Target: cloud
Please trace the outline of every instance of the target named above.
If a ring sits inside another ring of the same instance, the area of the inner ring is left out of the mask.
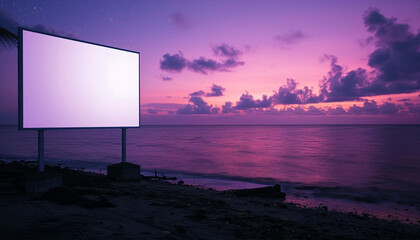
[[[193,104],[188,104],[184,106],[179,108],[176,112],[178,114],[216,114],[218,113],[220,109],[218,108],[213,108],[212,105],[208,105],[201,97],[192,97],[188,100]]]
[[[226,44],[223,44],[213,47],[213,50],[216,55],[223,59],[218,60],[202,57],[196,59],[188,60],[184,58],[182,52],[172,55],[168,53],[163,55],[163,59],[160,60],[160,69],[165,71],[172,72],[180,72],[186,68],[194,72],[203,74],[207,74],[210,72],[228,72],[232,69],[245,64],[245,62],[237,60],[237,58],[241,53],[240,51]]]
[[[338,58],[332,55],[325,55],[321,60],[330,62],[330,70],[319,84],[321,88],[319,95],[313,94],[309,88],[297,89],[294,81],[288,80],[287,85],[280,87],[278,91],[272,96],[274,104],[301,104],[319,102],[337,102],[359,100],[363,97],[389,94],[408,93],[414,92],[420,89],[420,34],[413,34],[410,30],[409,25],[397,23],[397,19],[393,18],[387,18],[381,14],[377,9],[369,8],[364,15],[363,20],[367,30],[373,34],[369,39],[369,43],[375,44],[376,48],[369,56],[368,65],[375,70],[370,74],[366,69],[360,68],[346,72],[342,66],[338,64]],[[351,111],[358,111],[355,108]],[[295,34],[297,37],[301,34]]]
[[[311,116],[320,115],[391,115],[399,113],[405,107],[388,102],[378,105],[376,101],[372,100],[366,100],[362,106],[352,105],[347,111],[340,106],[333,108],[329,108],[326,110],[312,106],[305,108],[301,106],[293,107],[285,107],[278,110],[273,108],[270,108],[262,111],[269,114],[288,115],[313,115]],[[418,109],[413,108],[410,112],[414,113]]]
[[[164,81],[170,81],[174,78],[168,76],[160,75],[160,76],[163,82]]]
[[[307,108],[305,108],[301,106],[296,106],[298,107],[284,107],[280,109],[269,108],[269,109],[259,111],[267,114],[276,115],[310,115],[314,116],[319,115],[326,115],[327,113],[326,111],[320,108],[318,108],[314,106],[310,106]]]
[[[189,94],[189,96],[193,96],[191,97],[197,96],[214,97],[223,96],[223,93],[225,90],[226,89],[221,86],[214,84],[213,84],[211,88],[211,91],[207,93],[202,90],[196,91]]]
[[[218,56],[234,59],[235,59],[240,55],[243,53],[240,50],[236,49],[235,48],[224,43],[222,44],[213,46],[212,49],[215,55]]]
[[[213,84],[211,88],[211,92],[206,94],[206,97],[212,97],[223,96],[223,93],[225,90],[226,89],[221,86],[214,84]]]
[[[323,59],[328,59],[332,62],[330,64],[331,68],[326,77],[324,77],[320,84],[321,86],[321,97],[323,101],[330,102],[334,102],[349,101],[353,100],[358,99],[362,96],[371,95],[366,93],[366,81],[367,79],[366,70],[360,68],[351,71],[346,74],[344,72],[343,67],[337,64],[337,58],[332,55],[325,55]]]
[[[280,112],[283,111],[289,114],[304,115],[325,115],[326,113],[326,111],[320,108],[318,108],[314,106],[308,106],[310,107],[306,109],[300,106],[293,108],[285,108],[281,110],[280,111]]]
[[[420,88],[420,33],[414,34],[410,31],[410,25],[397,23],[397,18],[387,18],[380,13],[378,9],[370,8],[364,13],[364,23],[369,32],[373,33],[375,38],[375,44],[377,49],[369,55],[368,65],[376,69],[378,80],[384,82],[389,91],[396,92],[409,92]]]
[[[240,110],[245,110],[255,108],[266,108],[270,107],[272,103],[272,99],[267,97],[267,95],[263,95],[262,99],[260,100],[254,100],[252,95],[250,95],[247,91],[246,94],[242,94],[239,101],[236,104],[235,109]]]
[[[313,95],[313,90],[306,86],[302,89],[297,89],[297,83],[292,79],[287,79],[287,84],[283,86],[282,85],[276,93],[271,97],[275,105],[276,104],[297,104],[316,103],[321,101],[320,97],[319,97],[314,94]]]
[[[309,36],[305,34],[300,31],[294,31],[286,34],[280,35],[275,36],[274,39],[276,41],[282,45],[291,45],[296,44],[300,42],[304,39],[308,38]]]
[[[196,72],[204,74],[207,74],[207,72],[212,71],[218,71],[222,68],[222,64],[216,61],[211,59],[207,59],[203,57],[199,57],[201,58],[193,60],[188,64],[188,68],[193,71]]]
[[[156,109],[149,108],[148,107],[147,112],[151,114],[155,114],[159,111]]]
[[[160,60],[160,69],[170,72],[180,72],[187,66],[188,62],[183,56],[182,52],[178,52],[180,53],[174,54],[173,55],[167,54],[163,55],[163,59]]]
[[[339,106],[335,108],[330,108],[328,109],[328,113],[332,115],[343,115],[347,113],[341,106]]]
[[[189,96],[204,96],[205,94],[205,92],[201,90],[194,92],[189,94]]]
[[[237,113],[240,111],[238,111],[233,107],[233,103],[231,102],[225,102],[224,106],[223,104],[222,107],[222,113]]]
[[[376,101],[372,100],[368,100],[363,103],[363,106],[358,106],[354,104],[354,105],[349,108],[347,112],[341,112],[342,114],[341,115],[347,114],[356,115],[360,115],[365,114],[372,115],[379,114],[386,115],[395,114],[399,112],[399,111],[403,109],[403,107],[394,103],[389,102],[385,102],[381,105],[378,105]],[[331,113],[334,115],[334,112]]]
[[[17,36],[18,34],[18,26],[22,26],[6,12],[0,9],[0,27],[12,33]],[[31,29],[39,32],[63,36],[74,38],[76,37],[73,33],[59,29],[58,29],[51,27],[46,26],[42,24],[38,24],[30,26],[25,26],[29,29]]]
[[[371,36],[365,39],[360,39],[357,41],[360,46],[362,47],[366,47],[370,45],[374,42],[374,37]]]
[[[174,26],[179,28],[186,29],[190,27],[190,25],[188,21],[187,20],[185,15],[179,12],[174,12],[176,13],[171,14],[169,20]]]
[[[220,112],[220,108],[218,107],[214,107],[216,108],[212,108],[212,110],[211,110],[213,114],[218,114]]]
[[[420,114],[420,105],[413,105],[408,107],[410,113],[419,114]]]
[[[76,38],[76,35],[70,32],[62,30],[63,29],[58,29],[51,27],[46,26],[42,24],[37,24],[30,28],[33,30],[44,33],[51,34],[68,37],[71,38]]]
[[[203,74],[208,74],[208,72],[215,72],[213,71],[221,72],[226,72],[230,71],[231,68],[234,68],[245,64],[243,63],[245,62],[237,61],[234,59],[228,59],[224,61],[219,62],[215,60],[202,57],[199,58],[192,61],[188,63],[188,69],[189,69],[195,72]]]
[[[18,34],[18,28],[20,24],[14,19],[6,12],[0,9],[0,27],[16,35]]]
[[[381,14],[378,10],[370,8],[365,12],[363,20],[369,32],[374,33],[373,37],[370,41],[374,42],[376,49],[369,56],[368,65],[374,69],[373,73],[369,78],[367,70],[360,68],[345,73],[343,67],[337,64],[338,58],[332,55],[325,55],[322,60],[326,60],[330,61],[331,69],[321,82],[320,101],[333,102],[350,101],[359,99],[366,96],[372,96],[389,94],[406,93],[414,92],[420,89],[420,34],[413,34],[407,24],[399,24],[395,18],[387,18]]]
[[[18,45],[18,27],[21,25],[6,12],[0,9],[0,38],[4,39],[0,43],[0,48],[8,49],[14,47]],[[75,35],[71,33],[50,27],[45,27],[47,26],[40,24],[32,26],[27,26],[28,29],[31,29],[39,32],[46,33],[75,38]]]

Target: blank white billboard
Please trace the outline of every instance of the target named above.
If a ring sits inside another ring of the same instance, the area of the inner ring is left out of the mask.
[[[114,128],[139,127],[139,53],[75,40],[21,29],[20,34],[19,59],[19,95],[20,99],[19,124],[21,129],[75,128]]]

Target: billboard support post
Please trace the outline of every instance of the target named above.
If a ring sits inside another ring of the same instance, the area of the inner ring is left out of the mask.
[[[125,163],[126,161],[126,128],[122,128],[122,162]]]
[[[28,175],[24,176],[25,182],[25,192],[30,195],[35,194],[43,193],[48,191],[53,188],[57,187],[61,187],[63,183],[63,175],[52,172],[44,172],[44,134],[45,130],[38,130],[38,172],[28,174]]]
[[[44,172],[44,130],[38,130],[38,171],[40,172]]]

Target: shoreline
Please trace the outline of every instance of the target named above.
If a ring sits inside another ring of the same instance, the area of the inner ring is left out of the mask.
[[[411,200],[397,196],[391,196],[396,193],[386,192],[387,196],[382,193],[377,196],[374,192],[361,192],[357,189],[342,187],[326,187],[301,183],[269,181],[266,179],[248,179],[241,177],[234,177],[215,175],[209,175],[162,169],[157,169],[158,176],[162,176],[177,177],[176,181],[167,180],[168,182],[176,184],[178,180],[182,180],[186,185],[217,190],[222,191],[234,189],[242,189],[264,187],[273,185],[279,183],[286,194],[285,202],[296,204],[303,207],[324,207],[341,212],[361,215],[366,214],[390,221],[398,221],[406,223],[420,224],[420,202]],[[91,162],[75,160],[50,159],[46,161],[46,165],[66,167],[74,170],[78,170],[100,174],[106,174],[106,167],[110,163],[102,162]],[[33,158],[20,157],[0,156],[0,160],[9,163],[15,161],[37,164],[37,159]],[[142,169],[141,174],[150,176],[154,175],[154,169]]]
[[[36,198],[24,195],[17,184],[17,180],[22,173],[34,171],[35,165],[16,162],[11,163],[0,162],[1,187],[0,206],[1,217],[0,237],[5,239],[30,237],[34,239],[100,239],[105,238],[114,239],[129,238],[162,239],[330,239],[413,239],[420,238],[420,225],[385,220],[366,214],[345,213],[329,209],[325,206],[312,208],[286,202],[278,198],[238,197],[227,191],[217,191],[212,189],[183,184],[175,184],[164,181],[142,180],[138,182],[125,183],[111,182],[105,175],[54,166],[47,166],[47,171],[55,171],[63,174],[64,187],[60,192],[45,194]],[[79,200],[68,203],[68,199],[62,199],[62,195],[74,197]],[[99,206],[92,209],[86,208],[86,202],[101,203],[87,206]]]

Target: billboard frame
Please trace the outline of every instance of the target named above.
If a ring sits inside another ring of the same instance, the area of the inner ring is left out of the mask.
[[[19,27],[18,30],[18,85],[18,122],[19,130],[37,130],[70,129],[117,129],[138,128],[140,127],[140,115],[141,111],[140,92],[140,52],[119,48],[101,44],[76,39],[43,32],[30,29],[29,28]],[[139,106],[138,126],[130,126],[96,127],[56,127],[34,128],[23,127],[23,31],[27,31],[68,40],[70,40],[87,44],[118,50],[137,54],[139,62],[138,70],[139,82],[138,96]]]

